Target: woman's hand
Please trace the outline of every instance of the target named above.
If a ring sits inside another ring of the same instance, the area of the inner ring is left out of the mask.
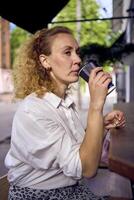
[[[125,126],[126,122],[125,117],[123,112],[119,110],[115,110],[109,113],[104,116],[104,125],[105,129],[120,128]]]
[[[111,75],[108,73],[103,71],[102,67],[97,67],[93,69],[92,70],[90,74],[89,83],[90,100],[90,105],[91,105],[96,108],[102,110],[108,90],[108,86],[109,84],[112,80]]]

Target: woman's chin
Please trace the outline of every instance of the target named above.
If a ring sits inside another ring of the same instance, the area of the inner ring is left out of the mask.
[[[74,76],[76,77],[72,77],[70,80],[70,83],[74,83],[78,81],[79,79],[79,77],[78,76]]]

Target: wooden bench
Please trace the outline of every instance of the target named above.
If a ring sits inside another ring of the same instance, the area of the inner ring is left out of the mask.
[[[110,146],[109,159],[109,168],[113,171],[128,178],[133,181],[134,181],[134,102],[132,103],[119,103],[115,105],[114,104],[114,109],[119,109],[123,111],[126,115],[126,127],[121,129],[115,129],[112,131],[111,138]]]
[[[126,126],[125,128],[117,129],[113,129],[111,135],[110,147],[109,156],[109,168],[110,170],[119,174],[127,178],[131,181],[134,181],[134,102],[129,102],[131,103],[118,103],[114,105],[114,109],[118,109],[123,111],[125,113],[126,119]]]
[[[5,176],[0,177],[0,199],[3,200],[8,200],[8,196],[9,184],[7,179],[7,175],[3,175]]]

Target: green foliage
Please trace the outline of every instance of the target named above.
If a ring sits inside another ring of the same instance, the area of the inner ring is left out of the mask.
[[[80,45],[82,46],[88,43],[88,44],[92,43],[96,43],[109,46],[115,40],[116,36],[116,35],[111,29],[111,22],[109,21],[100,21],[96,20],[98,21],[89,21],[81,22],[80,39]],[[100,16],[99,10],[99,6],[95,0],[81,0],[81,19],[88,19],[99,18]],[[76,14],[77,0],[70,0],[69,2],[56,17],[53,21],[55,22],[58,21],[77,20]],[[54,24],[50,26],[61,25],[63,25],[68,27],[72,29],[74,33],[75,36],[77,36],[77,23],[75,22],[71,23],[66,23]]]
[[[31,34],[26,31],[18,27],[15,27],[11,32],[10,40],[11,48],[11,65],[13,64],[14,60],[17,50],[24,41],[29,37],[29,35]]]
[[[111,63],[110,62],[106,62],[103,66],[103,70],[106,72],[110,72],[109,73],[113,72],[113,67]]]

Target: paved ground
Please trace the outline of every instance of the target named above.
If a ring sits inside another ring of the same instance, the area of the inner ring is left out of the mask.
[[[17,104],[2,102],[0,104],[0,176],[4,175],[7,171],[7,170],[4,165],[4,159],[7,152],[10,146],[10,138],[12,123],[13,118],[15,111],[17,107]]]
[[[10,135],[10,131],[11,129],[13,116],[15,111],[17,107],[17,104],[11,103],[2,102],[1,104],[0,102],[0,141],[9,136]]]

